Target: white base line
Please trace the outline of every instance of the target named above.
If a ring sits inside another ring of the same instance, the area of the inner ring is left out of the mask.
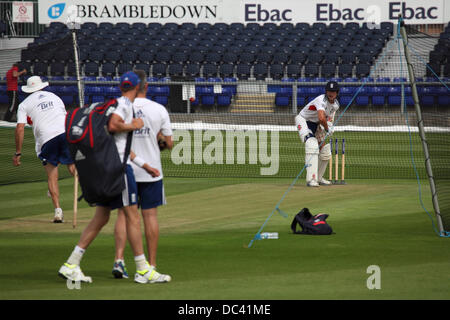
[[[194,123],[172,123],[172,128],[176,130],[213,130],[236,131],[277,131],[294,132],[298,130],[294,125],[290,126],[274,125],[244,125],[224,124],[210,123],[196,122]],[[408,132],[408,126],[404,125],[394,126],[371,127],[367,126],[356,126],[349,125],[345,126],[336,126],[334,129],[335,132],[344,132],[348,131],[363,132]],[[446,127],[425,127],[425,132],[450,132],[450,128]],[[418,127],[410,127],[411,132],[418,132]]]
[[[246,125],[224,124],[216,123],[194,122],[195,123],[190,122],[188,123],[172,123],[172,128],[175,130],[212,130],[235,131],[269,131],[292,132],[298,131],[294,124],[291,126],[287,125]],[[392,126],[382,126],[378,127],[368,126],[360,126],[348,125],[346,126],[336,126],[334,129],[335,132],[348,132],[352,131],[357,132],[408,132],[408,126],[404,125]],[[425,127],[425,132],[440,133],[450,133],[450,127]],[[0,121],[0,127],[9,128],[15,128],[16,123],[12,122]],[[410,128],[411,132],[418,132],[418,128],[411,126]],[[26,124],[25,127],[31,127],[30,125]]]

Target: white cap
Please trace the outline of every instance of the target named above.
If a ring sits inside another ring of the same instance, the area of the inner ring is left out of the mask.
[[[50,84],[47,82],[42,82],[41,78],[38,76],[33,76],[27,79],[27,85],[22,86],[22,91],[28,93],[32,93],[36,91],[38,91],[48,86]]]

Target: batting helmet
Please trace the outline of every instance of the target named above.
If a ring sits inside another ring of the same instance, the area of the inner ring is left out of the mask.
[[[337,82],[335,81],[329,81],[326,85],[325,91],[332,91],[339,92],[339,86]]]

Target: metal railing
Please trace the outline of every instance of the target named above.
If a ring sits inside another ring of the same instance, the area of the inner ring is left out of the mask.
[[[27,38],[32,37],[37,37],[44,29],[46,25],[39,24],[38,11],[38,4],[37,0],[29,0],[29,2],[33,2],[33,22],[21,23],[13,22],[13,3],[18,1],[0,1],[0,37],[23,37]]]

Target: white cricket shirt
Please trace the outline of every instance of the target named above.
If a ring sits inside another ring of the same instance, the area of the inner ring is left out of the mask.
[[[38,156],[41,151],[41,147],[48,141],[57,136],[65,132],[65,121],[66,111],[64,103],[58,96],[53,93],[45,91],[36,91],[28,96],[18,107],[17,116],[17,123],[27,123],[27,116],[31,118],[32,122],[33,133],[35,138],[35,149]]]
[[[335,113],[339,108],[339,103],[336,98],[333,104],[329,102],[325,94],[322,94],[314,99],[305,106],[300,112],[300,114],[305,120],[317,123],[319,122],[317,110],[321,110],[325,111],[327,118],[333,118]]]
[[[131,101],[127,98],[123,96],[117,99],[118,103],[117,107],[113,113],[116,114],[122,118],[126,124],[132,123],[133,115],[133,105]],[[114,137],[120,159],[123,163],[123,161],[126,145],[127,140],[128,132],[120,132],[114,134]],[[129,158],[128,156],[127,162],[129,162]]]
[[[157,177],[153,177],[141,168],[132,163],[136,181],[139,182],[152,182],[160,180],[163,178],[162,166],[160,156],[160,152],[157,140],[157,135],[159,131],[165,136],[173,136],[169,115],[165,107],[155,102],[145,98],[136,98],[133,104],[136,118],[140,118],[143,120],[144,124],[143,128],[134,131],[132,146],[133,152],[152,167],[158,169],[161,175]]]

